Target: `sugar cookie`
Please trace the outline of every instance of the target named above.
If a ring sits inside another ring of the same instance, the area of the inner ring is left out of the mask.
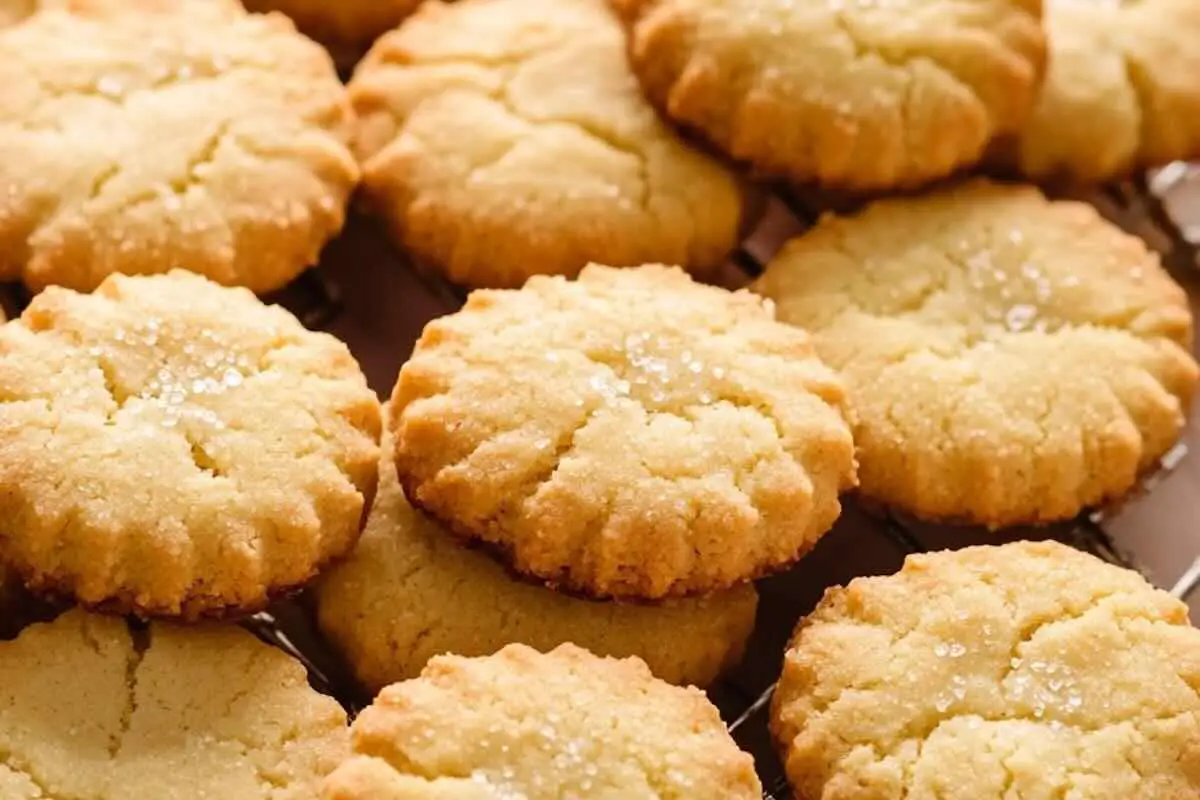
[[[587,595],[652,599],[722,590],[792,563],[827,531],[840,513],[839,492],[855,484],[851,433],[842,413],[843,385],[814,355],[808,335],[775,321],[769,305],[748,292],[731,292],[694,283],[681,270],[655,266],[625,269],[589,266],[576,281],[538,276],[519,291],[476,291],[461,312],[430,323],[400,375],[391,404],[400,479],[410,500],[466,538],[488,543],[518,571]]]
[[[740,751],[725,729],[716,709],[698,689],[673,687],[654,678],[639,659],[602,659],[569,644],[544,655],[522,645],[510,645],[492,657],[470,659],[447,655],[434,658],[417,679],[388,687],[356,720],[352,729],[353,756],[327,779],[323,798],[329,800],[487,798],[634,800],[685,797],[694,800],[758,800],[762,794],[751,756]]]
[[[854,409],[862,494],[921,517],[999,526],[1060,520],[1126,494],[1178,438],[1197,382],[1197,366],[1191,354],[1192,320],[1186,297],[1140,240],[1113,227],[1084,203],[1048,201],[1033,188],[975,182],[918,198],[880,201],[854,217],[830,217],[790,243],[771,263],[755,288],[777,303],[780,318],[811,331],[821,356],[846,379]]]
[[[430,2],[394,32],[380,40],[356,73],[349,90],[360,121],[355,147],[364,167],[364,191],[406,250],[455,281],[473,286],[518,287],[532,274],[575,274],[592,260],[625,267],[650,262],[678,263],[699,274],[711,273],[737,244],[743,215],[741,190],[732,172],[682,142],[646,102],[627,63],[623,30],[604,0],[465,0],[449,4]]]
[[[283,308],[264,306],[246,290],[222,288],[190,273],[174,272],[162,277],[112,276],[91,296],[55,287],[36,297],[20,318],[0,328],[0,520],[0,563],[8,562],[33,590],[68,595],[87,605],[151,615],[211,616],[258,610],[274,595],[294,590],[353,546],[376,483],[380,418],[378,402],[346,347],[328,335],[308,332]]]
[[[797,797],[829,800],[936,798],[943,800],[997,800],[1062,797],[1077,800],[1180,800],[1200,795],[1200,632],[1188,623],[1187,608],[1137,575],[1060,544],[1015,544],[909,557],[899,574],[861,579],[828,591],[817,609],[800,625],[788,651],[772,707],[772,725]]]

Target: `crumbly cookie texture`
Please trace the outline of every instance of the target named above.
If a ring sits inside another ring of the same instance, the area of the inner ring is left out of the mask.
[[[909,557],[900,573],[887,577],[854,579],[847,587],[830,589],[816,610],[800,625],[788,651],[772,708],[772,727],[798,798],[829,800],[989,800],[1066,797],[1082,800],[1184,800],[1200,793],[1200,633],[1188,623],[1186,605],[1151,587],[1139,576],[1057,543],[1020,543]]]
[[[399,474],[409,499],[465,538],[489,544],[520,572],[589,596],[653,599],[725,589],[790,564],[828,530],[840,513],[839,492],[855,484],[854,446],[842,412],[843,384],[816,358],[807,334],[774,321],[770,306],[748,291],[735,293],[694,283],[680,270],[657,266],[623,269],[589,266],[576,281],[537,276],[520,291],[476,291],[461,312],[431,322],[399,377],[391,405]]]
[[[359,54],[378,37],[397,26],[420,5],[420,0],[338,0],[334,3],[327,0],[244,0],[248,10],[259,12],[279,11],[288,15],[304,33],[338,50],[358,49]]]
[[[604,0],[466,0],[449,4],[430,1],[396,31],[380,39],[356,73],[349,90],[360,121],[354,147],[363,165],[365,192],[406,249],[453,280],[474,286],[519,287],[530,274],[576,275],[591,260],[625,267],[650,262],[676,263],[702,275],[716,269],[737,243],[743,212],[743,193],[731,171],[682,142],[647,103],[626,61],[624,32]]]
[[[243,800],[309,800],[317,795],[322,780],[349,752],[345,713],[336,702],[311,690],[301,664],[236,627],[207,626],[184,628],[161,624],[132,628],[124,621],[73,610],[51,623],[28,627],[17,640],[0,644],[0,796],[8,800],[39,800],[43,798],[83,798],[105,800],[236,798]]]
[[[342,227],[346,202],[359,174],[348,146],[351,112],[347,96],[325,51],[299,34],[285,17],[215,11],[219,4],[183,3],[174,12],[71,14],[47,9],[0,37],[0,186],[0,279],[20,279],[36,289],[53,284],[91,291],[110,273],[160,273],[179,266],[223,283],[265,292],[282,286],[317,259],[322,244]]]
[[[416,677],[431,657],[445,652],[469,657],[488,655],[515,641],[546,651],[568,640],[603,656],[641,656],[656,676],[671,683],[706,686],[740,658],[754,624],[758,596],[751,583],[711,597],[670,601],[656,606],[588,602],[519,581],[484,554],[464,548],[442,526],[409,506],[397,478],[391,434],[384,434],[378,491],[360,542],[349,558],[321,579],[316,592],[317,616],[323,633],[344,653],[359,679],[374,692],[393,682]]]
[[[975,182],[919,198],[879,201],[857,216],[826,218],[809,233],[791,241],[769,266],[755,289],[776,301],[780,318],[811,331],[822,358],[842,373],[851,393],[863,495],[922,517],[999,526],[1059,520],[1127,493],[1177,439],[1197,383],[1197,365],[1190,353],[1193,324],[1186,297],[1141,241],[1104,222],[1090,205],[1048,201],[1033,188]]]
[[[524,798],[531,800],[584,797],[596,800],[678,798],[735,800],[762,796],[751,756],[739,750],[725,729],[717,711],[699,689],[674,687],[654,678],[641,660],[600,658],[572,645],[563,645],[545,655],[522,645],[510,645],[491,657],[470,659],[456,656],[435,657],[417,679],[388,687],[351,727],[354,756],[328,777],[324,800],[356,800],[370,798]]]
[[[903,3],[751,0],[711,3],[698,0],[615,0],[630,28],[630,60],[650,98],[675,120],[699,131],[733,157],[749,162],[759,173],[842,190],[863,191],[917,186],[976,163],[996,136],[1017,131],[1033,108],[1043,69],[1045,42],[1040,24],[1041,0],[915,0]]]
[[[1024,175],[1038,179],[1057,178],[1086,183],[1111,180],[1144,168],[1200,156],[1200,46],[1200,4],[1190,0],[1143,0],[1139,2],[1097,2],[1093,0],[1053,0],[1047,4],[1046,20],[1051,52],[1046,80],[1037,108],[1008,155]]]
[[[34,590],[70,595],[84,604],[140,614],[202,616],[258,610],[274,594],[293,590],[353,547],[376,483],[380,418],[378,403],[346,347],[328,335],[308,332],[286,310],[263,305],[246,290],[223,288],[188,273],[174,272],[162,277],[112,276],[91,296],[53,287],[37,297],[20,318],[0,328],[0,520],[0,562],[8,561]]]

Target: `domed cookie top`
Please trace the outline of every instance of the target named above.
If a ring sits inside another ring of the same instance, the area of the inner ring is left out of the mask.
[[[585,595],[654,598],[719,590],[789,565],[830,527],[840,512],[838,493],[854,484],[853,444],[842,413],[843,389],[836,376],[817,359],[805,333],[774,321],[769,305],[748,292],[733,293],[693,283],[682,271],[658,266],[624,269],[589,266],[575,282],[539,276],[518,291],[477,291],[459,313],[431,322],[400,375],[391,403],[400,479],[410,500],[468,539],[486,542],[519,571]]]
[[[379,488],[360,542],[347,560],[323,576],[316,589],[317,616],[323,633],[341,649],[360,680],[373,689],[416,676],[432,656],[446,652],[466,656],[488,655],[515,641],[545,650],[569,641],[602,655],[642,657],[657,677],[672,683],[705,686],[738,660],[754,625],[758,594],[751,583],[705,598],[688,598],[657,605],[599,603],[567,597],[545,588],[521,582],[486,555],[465,548],[440,525],[409,505],[397,480],[392,436],[384,433]]]
[[[1141,241],[1106,223],[1090,205],[1048,201],[1034,189],[977,182],[918,198],[881,201],[854,217],[830,217],[788,244],[767,269],[755,289],[777,301],[780,318],[811,331],[820,353],[848,381],[855,418],[862,494],[921,517],[998,526],[1063,519],[1127,493],[1177,439],[1195,389],[1198,368],[1191,354],[1192,320],[1186,297]]]
[[[341,228],[346,200],[359,175],[347,146],[350,111],[345,92],[325,51],[296,32],[284,17],[233,13],[216,2],[193,0],[169,12],[77,15],[48,10],[5,32],[0,44],[0,187],[0,279],[20,279],[37,289],[53,283],[90,291],[111,273],[160,273],[177,266],[262,293],[280,287],[316,260],[323,243]]]
[[[683,143],[647,103],[627,63],[624,32],[604,0],[466,0],[449,4],[428,2],[396,31],[381,39],[358,69],[349,90],[360,121],[355,147],[363,164],[365,191],[405,249],[458,282],[476,286],[517,287],[531,274],[576,274],[591,260],[625,267],[650,262],[677,263],[699,273],[714,271],[737,243],[743,215],[741,190],[731,171]]]
[[[520,797],[531,800],[583,797],[599,800],[654,800],[671,797],[705,800],[758,800],[762,792],[749,755],[740,751],[725,729],[717,711],[698,689],[673,687],[654,678],[639,659],[602,659],[569,644],[544,655],[521,645],[511,645],[492,657],[469,659],[453,656],[434,657],[418,679],[388,687],[356,720],[352,729],[354,756],[327,778],[323,800],[478,798]]]
[[[1017,544],[909,557],[902,571],[889,577],[855,579],[845,588],[833,588],[798,629],[788,651],[772,708],[772,726],[797,796],[839,800],[904,797],[961,800],[1068,797],[1083,800],[1180,800],[1200,795],[1200,632],[1189,624],[1185,605],[1148,585],[1141,577],[1057,543]]]
[[[1138,169],[1200,156],[1200,17],[1200,4],[1190,0],[1047,0],[1046,21],[1051,52],[1046,81],[1034,115],[1022,131],[1014,152],[1016,164],[1025,175],[1035,178],[1067,178],[1077,182],[1099,182],[1121,177]]]
[[[20,318],[0,328],[0,520],[0,562],[8,561],[34,590],[70,595],[87,605],[142,614],[204,616],[258,610],[274,594],[292,591],[354,545],[377,478],[379,405],[345,346],[328,335],[308,332],[286,310],[262,305],[246,290],[222,288],[188,272],[154,277],[112,276],[91,296],[54,287],[35,298]]]
[[[869,0],[734,0],[718,3],[695,0],[616,0],[630,27],[630,60],[651,99],[675,120],[700,131],[733,157],[748,162],[761,174],[843,190],[864,191],[917,186],[976,163],[995,136],[1015,132],[1031,112],[1041,78],[1045,45],[1040,23],[1041,0],[908,0],[900,3]]]
[[[235,798],[239,800],[312,800],[324,778],[349,751],[345,713],[335,701],[310,689],[302,665],[235,626],[178,627],[164,624],[130,628],[125,621],[72,610],[52,623],[28,627],[16,641],[0,643],[0,797],[10,800],[61,798],[112,800]]]

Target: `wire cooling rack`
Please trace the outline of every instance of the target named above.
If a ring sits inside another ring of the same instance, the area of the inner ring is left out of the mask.
[[[826,588],[866,574],[886,574],[898,570],[907,555],[924,551],[1029,538],[1061,540],[1111,562],[1140,570],[1155,583],[1200,608],[1200,465],[1187,458],[1188,442],[1200,449],[1200,433],[1194,425],[1187,438],[1164,458],[1160,469],[1143,480],[1138,494],[1120,507],[1094,510],[1070,522],[1042,528],[991,532],[925,524],[865,507],[851,497],[837,526],[791,572],[761,582],[759,618],[742,666],[708,692],[740,745],[754,755],[767,799],[784,800],[789,792],[767,730],[768,706],[786,643],[797,620],[813,608]],[[375,225],[353,214],[346,233],[330,245],[320,267],[309,271],[272,299],[291,309],[309,328],[328,330],[346,341],[361,361],[374,388],[385,396],[426,321],[459,308],[466,293],[404,261]],[[1114,186],[1088,197],[1107,217],[1142,237],[1163,255],[1164,263],[1190,291],[1194,310],[1200,307],[1200,191],[1193,226],[1172,210],[1171,198],[1182,188],[1200,187],[1200,171],[1175,164],[1141,181]],[[281,604],[243,623],[257,636],[295,655],[307,665],[314,686],[338,698],[352,714],[370,700],[354,683],[345,667],[314,630],[303,599]],[[761,224],[731,259],[718,281],[729,286],[744,286],[787,237],[813,224],[826,205],[820,199],[780,193],[769,200]],[[30,299],[22,290],[10,288],[0,299],[9,312],[18,311]]]

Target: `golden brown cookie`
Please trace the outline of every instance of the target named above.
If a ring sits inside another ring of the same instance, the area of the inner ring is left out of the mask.
[[[780,318],[811,331],[821,356],[846,378],[854,409],[862,494],[921,517],[998,526],[1059,520],[1126,494],[1178,438],[1197,380],[1197,366],[1191,355],[1192,320],[1186,297],[1141,241],[1104,222],[1092,207],[1075,202],[1050,202],[1034,188],[975,182],[922,197],[881,201],[855,216],[826,218],[810,232],[790,242],[771,263],[755,289],[776,301]]]
[[[995,137],[1018,130],[1032,109],[1042,72],[1045,43],[1040,24],[1041,0],[911,0],[902,3],[849,0],[733,0],[716,4],[697,0],[616,0],[630,27],[631,63],[651,99],[676,121],[700,131],[731,156],[750,163],[759,174],[843,190],[866,191],[918,186],[976,163]]]
[[[1189,624],[1186,606],[1146,583],[1141,577],[1058,543],[1020,543],[909,557],[901,571],[893,576],[858,579],[828,591],[818,607],[799,627],[787,653],[772,707],[772,724],[797,798],[829,800],[1010,800],[1014,798],[1072,798],[1076,800],[1183,800],[1200,795],[1200,632]]]
[[[317,259],[322,244],[342,227],[345,203],[359,175],[346,143],[352,111],[326,52],[301,36],[285,17],[213,12],[217,5],[196,1],[168,13],[115,13],[75,15],[48,9],[6,32],[0,40],[0,154],[0,279],[21,279],[37,290],[52,283],[91,291],[110,273],[160,273],[179,266],[221,282],[265,292],[282,286]]]
[[[301,31],[340,52],[362,51],[381,35],[395,27],[421,4],[418,0],[245,0],[246,7],[252,11],[263,12],[278,11],[286,14],[294,20]]]
[[[31,626],[13,642],[0,642],[0,793],[5,800],[42,800],[46,798],[86,798],[90,800],[121,800],[226,798],[240,800],[312,800],[322,780],[347,754],[346,715],[336,702],[313,691],[300,664],[236,627],[205,626],[185,628],[162,624],[131,628],[125,621],[74,610],[52,623]]]
[[[1018,139],[1013,159],[1024,174],[1035,179],[1062,178],[1077,182],[1099,182],[1121,177],[1139,169],[1200,156],[1200,5],[1195,0],[1047,0],[1046,21],[1051,52],[1045,85],[1035,112]]]
[[[408,505],[396,475],[393,436],[384,433],[378,491],[361,539],[351,556],[319,581],[315,603],[322,632],[343,652],[358,678],[374,692],[393,682],[416,677],[430,657],[447,652],[470,657],[488,655],[515,641],[546,651],[568,640],[603,656],[641,656],[656,676],[671,683],[705,686],[739,659],[754,625],[758,594],[750,583],[711,597],[673,601],[657,606],[598,603],[569,598],[542,587],[518,581],[486,555],[463,547],[442,526]]]
[[[657,266],[616,269],[592,265],[575,281],[538,276],[519,291],[476,291],[461,312],[430,323],[398,378],[391,409],[400,479],[410,500],[467,539],[488,543],[520,572],[589,596],[654,599],[722,590],[792,563],[827,531],[840,513],[839,492],[855,484],[851,432],[842,414],[843,390],[839,379],[815,357],[808,335],[774,320],[770,306],[748,292],[735,293],[694,283],[681,270]]]
[[[380,413],[378,403],[346,347],[329,335],[309,332],[283,308],[265,306],[244,290],[222,288],[188,272],[152,277],[112,276],[91,296],[53,287],[37,297],[20,318],[0,328],[0,520],[0,562],[8,562],[34,590],[67,594],[88,605],[152,615],[204,616],[258,610],[273,595],[293,590],[353,547],[376,483]]]
[[[363,165],[365,192],[398,241],[418,259],[445,272],[452,280],[473,286],[518,287],[533,274],[575,275],[591,260],[625,267],[650,262],[677,263],[701,274],[712,272],[736,245],[743,216],[743,196],[735,176],[722,165],[686,145],[660,119],[643,96],[627,63],[623,31],[604,0],[466,0],[449,4],[430,2],[397,30],[380,40],[356,73],[349,90],[360,121],[354,147]]]
[[[686,797],[690,800],[757,800],[762,795],[751,756],[740,751],[725,729],[716,709],[698,689],[673,687],[654,678],[640,659],[604,660],[568,643],[545,655],[522,645],[510,645],[491,657],[470,659],[454,656],[435,657],[417,679],[386,688],[352,725],[353,756],[326,780],[324,800],[433,800],[437,798],[555,800],[559,798],[591,798],[595,800],[649,800]]]

